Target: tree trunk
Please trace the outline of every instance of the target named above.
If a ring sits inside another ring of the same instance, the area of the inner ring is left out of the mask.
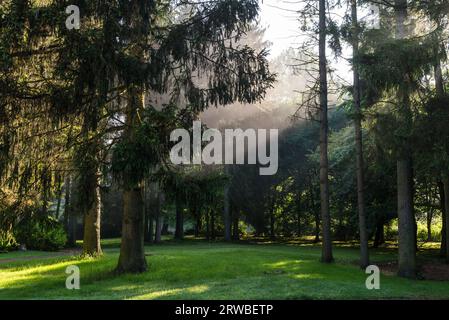
[[[429,209],[429,212],[427,214],[427,242],[431,242],[432,240],[432,225],[433,213],[433,209]]]
[[[442,219],[441,241],[440,254],[442,257],[446,257],[446,205],[445,207],[446,198],[444,189],[444,185],[442,181],[438,181],[438,185],[440,197],[440,204]]]
[[[357,195],[359,224],[360,244],[360,267],[364,270],[369,264],[368,237],[366,225],[366,219],[364,195],[364,170],[363,147],[363,140],[361,124],[362,118],[362,113],[360,91],[360,76],[355,62],[353,65],[353,96],[355,111],[355,117],[354,121],[355,131],[356,160],[357,182]],[[353,59],[357,58],[359,54],[359,40],[358,36],[359,32],[357,0],[351,0],[353,36],[352,34]]]
[[[118,265],[116,270],[120,273],[127,272],[136,273],[145,272],[147,269],[147,264],[144,251],[144,230],[143,225],[144,217],[142,196],[142,192],[141,188],[137,187],[130,190],[125,190],[123,198],[124,203],[124,207],[122,227],[122,238]]]
[[[147,243],[151,244],[153,241],[153,218],[151,214],[147,208],[145,208],[145,221],[144,238],[144,242]]]
[[[210,212],[206,212],[206,240],[209,241],[210,241],[211,236],[210,235]]]
[[[201,213],[199,208],[195,208],[194,216],[196,217],[195,230],[195,237],[199,237],[201,232],[202,226]]]
[[[122,227],[122,236],[120,254],[118,264],[116,271],[121,273],[125,272],[138,273],[143,272],[147,270],[147,263],[145,258],[144,245],[144,207],[142,189],[140,182],[136,183],[133,176],[125,176],[123,181],[125,186],[123,198],[124,204]],[[125,141],[132,143],[136,140],[135,134],[136,128],[139,123],[138,116],[138,112],[143,106],[143,94],[140,89],[134,88],[129,88],[126,115],[126,122],[124,136]]]
[[[211,240],[215,240],[216,239],[215,222],[215,213],[212,209],[211,214]]]
[[[223,212],[224,232],[224,240],[227,241],[231,241],[231,224],[230,209],[229,188],[229,184],[226,184],[224,192],[224,208]],[[225,170],[226,174],[229,174],[229,170],[228,166],[225,166]]]
[[[154,233],[155,235],[154,228],[154,218],[152,213],[150,211],[149,215],[149,219],[148,234],[148,242],[150,243],[154,243]]]
[[[399,267],[398,274],[403,277],[410,278],[416,278],[416,231],[413,207],[413,202],[412,189],[410,186],[410,182],[412,169],[411,160],[404,160],[400,159],[397,163],[398,191],[398,221],[399,243]]]
[[[233,233],[232,237],[234,241],[239,241],[240,237],[239,228],[239,214],[238,210],[234,210],[233,221]]]
[[[301,231],[302,233],[301,226],[301,193],[299,192],[297,196],[296,211],[297,209],[297,237],[301,237]]]
[[[399,154],[397,162],[398,212],[399,250],[399,268],[398,273],[400,277],[412,278],[416,278],[416,224],[414,216],[413,203],[413,172],[410,145],[409,139],[403,138],[402,144],[399,148]],[[404,83],[398,91],[398,99],[401,106],[400,115],[404,121],[403,125],[409,125],[411,121],[410,99],[408,91],[409,83],[407,75],[404,75]],[[405,22],[407,18],[407,0],[395,0],[396,35],[397,39],[402,39],[406,38],[407,34]]]
[[[309,192],[310,194],[310,204],[311,208],[313,211],[315,219],[315,236],[314,243],[316,243],[320,242],[320,215],[315,205],[314,196],[313,187],[311,184]]]
[[[58,175],[57,182],[57,199],[56,214],[55,212],[56,219],[59,219],[60,215],[60,211],[62,195],[62,179],[61,175]]]
[[[71,218],[72,212],[71,208],[72,204],[72,196],[71,198],[72,190],[72,180],[70,174],[66,176],[64,185],[65,191],[65,195],[64,216],[64,224],[68,237],[67,244],[70,248],[71,247],[75,246],[75,241],[73,236],[70,221],[71,223],[72,216]]]
[[[443,178],[444,192],[445,196],[444,200],[445,204],[445,235],[446,233],[445,242],[445,254],[446,262],[449,263],[449,236],[448,238],[449,232],[449,182],[449,176],[444,176]]]
[[[163,218],[161,212],[161,208],[159,196],[158,194],[157,206],[156,204],[155,224],[155,238],[154,242],[156,243],[160,243],[161,242],[162,228],[163,222]]]
[[[153,224],[152,220],[153,220],[151,209],[150,195],[151,189],[149,183],[149,181],[145,181],[144,184],[143,189],[144,211],[145,218],[144,225],[144,242],[147,243],[152,243],[153,241],[153,231],[152,233]]]
[[[176,209],[176,224],[175,235],[175,239],[182,240],[184,236],[184,232],[183,227],[184,224],[183,219],[183,210],[182,203],[180,198],[177,194],[176,197],[175,201]]]
[[[100,175],[99,169],[96,173],[94,170],[88,180],[86,187],[90,188],[88,197],[89,199],[87,207],[85,208],[84,221],[83,252],[83,255],[94,256],[102,255],[101,242],[100,244],[101,236],[100,230],[101,222],[101,204]]]
[[[374,248],[377,248],[384,243],[385,243],[384,230],[384,225],[385,223],[383,218],[378,220],[376,227],[375,237],[373,245]]]
[[[327,75],[326,42],[326,0],[319,0],[319,63],[320,85],[320,189],[321,209],[322,231],[323,240],[322,245],[322,254],[321,261],[324,263],[331,263],[333,260],[331,230],[331,222],[329,208],[329,204],[328,155],[328,98]]]
[[[448,177],[448,173],[443,171],[443,179],[438,183],[440,196],[440,202],[442,217],[441,245],[440,254],[443,258],[444,256],[449,263],[449,252],[448,239],[449,231],[448,233],[449,226],[448,221],[449,217],[448,210],[449,196],[447,191]],[[443,75],[440,59],[437,57],[435,66],[435,78],[437,97],[444,98],[445,94],[445,90],[444,86]],[[437,56],[439,52],[437,52]]]
[[[271,205],[270,214],[270,237],[273,241],[276,237],[275,230],[275,221],[274,208],[274,204]]]

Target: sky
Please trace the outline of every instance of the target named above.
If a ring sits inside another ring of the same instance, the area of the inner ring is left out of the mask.
[[[289,4],[282,0],[260,0],[261,10],[261,26],[267,27],[266,34],[266,39],[273,43],[271,50],[272,57],[278,56],[283,51],[298,42],[298,36],[300,35],[299,24],[296,13],[288,10],[294,10],[298,8],[298,4],[295,4],[292,0]]]

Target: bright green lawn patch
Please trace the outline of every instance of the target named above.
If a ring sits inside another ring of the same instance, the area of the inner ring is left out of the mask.
[[[370,291],[365,288],[366,274],[352,263],[357,260],[358,250],[353,248],[339,247],[335,249],[336,264],[324,265],[319,262],[320,248],[313,246],[302,246],[283,244],[262,244],[256,245],[195,242],[182,242],[147,247],[149,271],[143,274],[114,276],[112,272],[117,263],[118,255],[118,248],[109,248],[102,258],[83,260],[77,257],[48,258],[44,260],[19,261],[2,264],[0,256],[0,299],[367,299],[400,298],[444,298],[449,299],[449,282],[414,281],[383,275],[381,279],[381,290]],[[81,290],[66,290],[65,285],[65,267],[74,264],[79,265],[81,272]],[[381,250],[372,254],[374,263],[394,259],[393,251]]]

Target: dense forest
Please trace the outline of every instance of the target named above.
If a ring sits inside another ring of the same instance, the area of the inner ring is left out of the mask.
[[[267,241],[296,241],[321,245],[321,263],[333,263],[336,257],[335,243],[349,243],[359,248],[359,267],[370,266],[370,251],[381,246],[397,249],[397,275],[415,279],[419,273],[417,255],[424,243],[438,243],[439,259],[449,262],[449,144],[448,23],[449,1],[365,0],[304,0],[296,14],[302,41],[277,57],[270,56],[270,42],[265,40],[265,29],[258,24],[260,4],[258,0],[216,0],[212,1],[158,0],[109,1],[91,0],[4,0],[0,2],[0,251],[29,250],[57,250],[82,246],[82,257],[101,257],[103,238],[121,238],[116,273],[140,273],[148,270],[145,246],[157,244],[170,236],[180,242],[185,238],[201,238],[208,242]],[[194,120],[202,120],[204,132],[207,128],[279,129],[278,168],[276,175],[260,175],[261,164],[207,164],[175,165],[170,162],[171,132],[180,127],[192,132]],[[77,10],[66,10],[71,4],[79,8],[79,24],[68,29],[66,19],[78,19]],[[338,70],[341,63],[348,63],[350,77]]]

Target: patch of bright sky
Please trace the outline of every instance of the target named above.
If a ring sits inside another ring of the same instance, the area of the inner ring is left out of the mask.
[[[266,27],[265,39],[271,42],[272,46],[270,52],[272,58],[276,57],[281,54],[285,50],[291,47],[298,48],[303,36],[300,29],[300,23],[298,19],[297,11],[301,8],[302,4],[296,0],[259,0],[261,8],[260,17],[260,23],[262,27]],[[352,82],[351,66],[347,60],[343,59],[337,61],[333,61],[332,66],[335,69],[338,76],[348,82]],[[343,58],[351,58],[351,49],[346,46],[343,49]],[[341,17],[344,13],[345,7],[335,13]],[[366,16],[366,10],[361,8],[361,17]],[[328,48],[328,53],[331,51]]]
[[[273,44],[270,51],[272,57],[275,57],[281,54],[282,52],[290,47],[297,47],[300,37],[300,29],[297,12],[301,8],[299,4],[292,1],[288,2],[284,0],[260,0],[261,12],[260,16],[261,20],[261,26],[266,27],[266,31],[265,35],[267,40],[268,40]]]

